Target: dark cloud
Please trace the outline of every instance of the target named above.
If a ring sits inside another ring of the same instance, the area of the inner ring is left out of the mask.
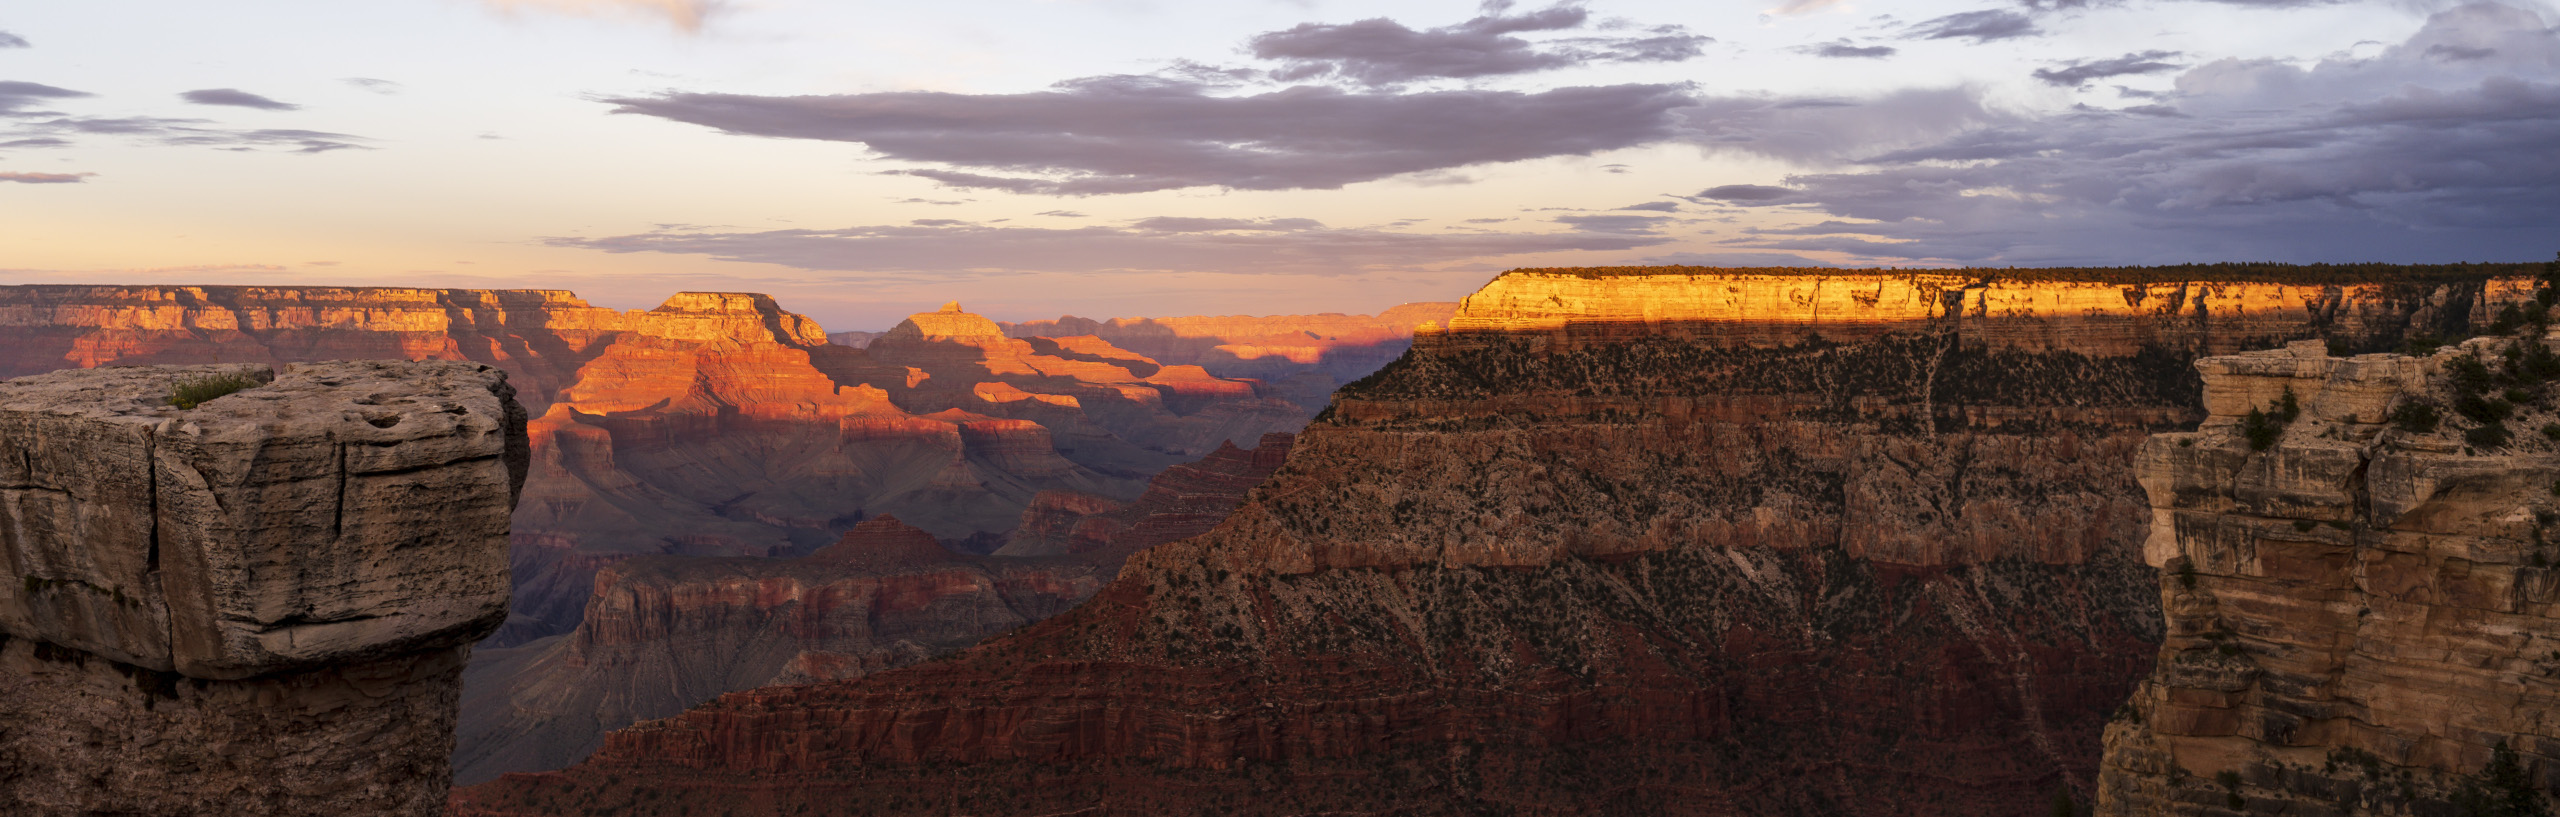
[[[1540,43],[1512,35],[1573,29],[1585,25],[1589,13],[1580,7],[1562,5],[1516,15],[1488,14],[1451,26],[1418,30],[1384,17],[1342,24],[1310,23],[1253,37],[1248,44],[1254,57],[1281,63],[1271,76],[1285,82],[1332,76],[1375,87],[1435,78],[1467,78],[1536,72],[1592,62],[1671,62],[1695,58],[1710,38],[1689,34],[1677,27],[1661,27],[1637,37],[1587,37]]]
[[[2042,34],[2032,18],[2020,13],[2003,10],[1985,10],[1947,15],[1915,24],[1905,35],[1912,39],[1970,39],[1978,43]]]
[[[67,137],[92,136],[125,137],[168,146],[209,147],[232,150],[284,149],[295,153],[319,153],[351,149],[365,149],[365,138],[346,134],[300,129],[269,129],[231,130],[211,126],[207,120],[152,117],[59,117],[51,119],[28,119],[0,131],[0,141],[11,143],[34,141],[40,146],[62,146],[68,143]]]
[[[16,81],[0,81],[0,115],[11,116],[47,115],[40,112],[26,111],[27,107],[41,103],[46,100],[91,97],[89,93],[30,82]]]
[[[56,137],[30,137],[0,141],[0,149],[14,149],[66,147],[72,144],[69,140]]]
[[[1727,202],[1760,204],[1780,202],[1794,195],[1797,191],[1782,187],[1742,184],[1713,187],[1700,192],[1696,197]]]
[[[1169,231],[1099,227],[1060,229],[982,226],[873,226],[826,230],[790,230],[746,233],[656,232],[598,238],[568,237],[546,239],[547,245],[617,252],[652,252],[706,256],[720,260],[774,264],[812,271],[851,271],[959,276],[995,272],[1215,271],[1245,274],[1333,275],[1414,268],[1471,259],[1569,251],[1620,251],[1664,244],[1670,239],[1640,234],[1583,232],[1537,233],[1468,232],[1425,234],[1354,228],[1272,229],[1283,219],[1256,223],[1264,228]]]
[[[35,184],[79,183],[96,174],[90,173],[75,173],[69,174],[29,172],[0,172],[0,182],[7,182]]]
[[[0,48],[30,48],[30,43],[22,37],[7,31],[0,31]]]
[[[1847,170],[1788,177],[1798,203],[1822,215],[1823,223],[1760,231],[1750,245],[1760,250],[1848,252],[1872,258],[1977,264],[2162,263],[2214,257],[2323,262],[2546,258],[2560,212],[2560,98],[2560,39],[2535,12],[2494,4],[2473,4],[2436,13],[2411,39],[2370,58],[2335,58],[2307,67],[2271,60],[2220,60],[2179,75],[2176,111],[2076,111],[2043,119],[2003,121],[1926,145],[1869,155]],[[2486,50],[2488,57],[2450,62],[2427,55],[2442,47]]]
[[[202,105],[238,107],[276,111],[298,110],[300,106],[282,102],[256,94],[229,88],[188,90],[178,95],[186,102]]]
[[[403,84],[391,80],[361,77],[351,77],[340,80],[361,90],[384,95],[396,94],[404,88]]]
[[[1858,46],[1844,40],[1797,47],[1795,51],[1825,58],[1853,58],[1876,59],[1888,57],[1898,53],[1898,49],[1890,46],[1877,45],[1871,46]]]
[[[2032,72],[2033,77],[2049,84],[2068,87],[2079,87],[2101,78],[2158,73],[2176,70],[2182,65],[2166,61],[2181,56],[2181,52],[2152,50],[2109,59],[2084,61],[2076,60],[2060,64],[2053,68],[2038,69]]]
[[[1678,203],[1667,201],[1652,201],[1627,206],[1616,209],[1626,211],[1678,212],[1680,208]]]
[[[1456,90],[1415,93],[1352,93],[1328,87],[1294,87],[1246,96],[1213,96],[1200,84],[1150,77],[1103,77],[1064,83],[1049,92],[992,95],[910,92],[791,97],[684,93],[610,100],[615,112],[661,117],[744,135],[860,142],[887,158],[1003,172],[920,169],[901,172],[955,186],[1044,194],[1085,195],[1213,186],[1252,190],[1327,189],[1406,174],[1553,156],[1580,155],[1673,139],[1681,130],[1673,111],[1694,101],[1681,85],[1633,85],[1561,88],[1539,92]]]

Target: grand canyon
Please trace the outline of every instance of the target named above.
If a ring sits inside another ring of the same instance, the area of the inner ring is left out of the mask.
[[[1682,268],[1523,269],[1501,274],[1462,302],[1355,316],[994,323],[951,304],[845,345],[765,296],[686,292],[647,312],[594,309],[561,292],[22,287],[5,292],[19,375],[0,384],[7,423],[65,423],[47,401],[99,399],[149,426],[168,379],[238,372],[245,390],[205,403],[230,415],[361,393],[331,438],[448,433],[399,413],[429,377],[479,384],[498,498],[468,501],[476,556],[405,555],[403,571],[256,615],[282,629],[366,622],[307,655],[200,659],[132,638],[119,606],[62,607],[65,588],[212,587],[217,608],[234,586],[78,555],[113,491],[42,445],[13,460],[13,533],[8,659],[27,681],[0,690],[14,712],[76,707],[113,728],[209,735],[253,699],[374,760],[309,759],[309,749],[122,772],[117,786],[228,791],[316,813],[358,802],[322,794],[358,778],[370,809],[459,815],[1349,812],[1795,814],[2487,814],[2499,802],[2540,808],[2559,762],[2544,731],[2554,590],[2543,530],[2560,518],[2560,420],[2541,391],[2560,376],[2548,329],[2556,265],[2227,266],[1933,272]],[[8,791],[45,813],[82,813],[79,778],[107,757],[36,757],[53,730],[0,730]],[[480,596],[414,625],[391,611],[459,580]],[[396,705],[341,728],[323,715],[351,695]],[[444,370],[332,369],[302,359],[368,356]],[[120,807],[186,811],[238,800],[165,795]],[[274,421],[221,433],[291,451]],[[277,520],[319,497],[267,492]],[[178,597],[143,595],[142,615],[177,616]],[[291,767],[265,787],[239,785],[262,764]],[[371,521],[338,536],[398,541]]]

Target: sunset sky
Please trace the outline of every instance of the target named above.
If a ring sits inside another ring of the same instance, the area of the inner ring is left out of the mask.
[[[876,329],[952,298],[995,318],[1377,310],[1402,301],[1454,299],[1510,266],[1650,263],[2024,266],[2233,260],[2362,261],[2547,260],[2560,243],[2560,12],[2547,4],[2286,0],[1809,0],[1534,3],[1090,0],[880,3],[845,0],[85,0],[0,7],[0,283],[259,283],[565,288],[606,306],[643,307],[681,289],[768,291],[832,329]]]

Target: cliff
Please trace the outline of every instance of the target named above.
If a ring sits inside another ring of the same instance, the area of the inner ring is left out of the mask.
[[[454,767],[458,784],[479,783],[505,772],[556,769],[586,757],[608,731],[642,720],[671,716],[725,692],[775,684],[856,678],[936,657],[1062,611],[1098,592],[1131,552],[1210,529],[1285,457],[1289,437],[1274,434],[1255,450],[1223,448],[1209,457],[1159,473],[1137,501],[1126,506],[1090,495],[1050,491],[1024,513],[1026,530],[1053,516],[1073,515],[1060,532],[1075,534],[1071,545],[991,558],[953,553],[926,532],[884,515],[856,525],[837,542],[797,559],[643,556],[597,568],[581,622],[570,634],[510,648],[481,650],[469,668]]]
[[[485,653],[470,667],[455,767],[457,783],[476,783],[506,771],[559,768],[586,756],[605,732],[640,720],[670,716],[721,693],[777,682],[852,678],[921,661],[1054,614],[1093,594],[1109,577],[1109,571],[1087,560],[986,559],[949,553],[928,533],[883,516],[864,522],[815,554],[795,559],[645,556],[601,569],[581,625],[568,636]]]
[[[1321,374],[1336,384],[1359,378],[1395,359],[1408,347],[1416,326],[1446,321],[1458,309],[1455,303],[1427,302],[1400,305],[1373,316],[1330,313],[1311,315],[1114,318],[1102,322],[1068,315],[1057,320],[1002,324],[1004,333],[1015,338],[1089,335],[1169,365],[1199,365],[1215,375],[1279,381],[1303,373]]]
[[[2208,417],[2195,432],[2157,435],[2145,443],[2135,462],[2156,513],[2144,557],[2163,571],[2159,591],[2168,629],[2155,670],[2109,726],[2097,810],[2100,815],[2334,814],[2338,815],[2549,814],[2560,781],[2560,612],[2552,542],[2560,531],[2560,430],[2546,382],[2560,371],[2539,320],[2525,323],[2518,338],[2481,338],[2422,357],[2377,354],[2338,359],[2311,345],[2200,360]]]
[[[815,806],[878,813],[1452,813],[2045,814],[2058,790],[2092,791],[2102,729],[2161,647],[2161,613],[2141,547],[2151,510],[2132,468],[2145,437],[2199,421],[2196,357],[2307,338],[2354,351],[2467,329],[2528,294],[2523,283],[2482,274],[2422,280],[2136,282],[1990,271],[1954,274],[1643,271],[1603,276],[1537,270],[1498,277],[1396,363],[1340,391],[1270,479],[1212,532],[1141,553],[1091,603],[946,659],[849,682],[747,691],[613,734],[587,763],[556,773],[510,776],[457,794],[457,814],[555,814],[586,808],[786,814]]]
[[[502,372],[471,362],[291,364],[278,373],[257,365],[170,366],[47,373],[0,383],[0,568],[15,579],[0,587],[0,798],[21,814],[439,814],[443,803],[459,675],[471,645],[505,617],[507,519],[528,463],[523,414]],[[225,381],[231,393],[181,406],[171,401],[209,380]]]

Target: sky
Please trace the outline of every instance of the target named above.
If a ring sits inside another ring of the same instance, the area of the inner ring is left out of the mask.
[[[643,309],[680,290],[766,291],[833,330],[880,328],[951,299],[996,319],[1376,311],[1400,302],[1457,299],[1509,267],[1667,263],[1926,267],[2268,261],[2537,261],[2560,251],[2560,13],[2544,0],[1659,0],[1564,2],[1001,0],[927,4],[808,0],[90,0],[0,6],[0,283],[298,284],[572,289],[598,305]]]

